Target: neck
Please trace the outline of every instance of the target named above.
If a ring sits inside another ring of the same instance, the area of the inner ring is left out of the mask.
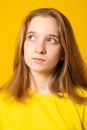
[[[35,72],[31,72],[31,88],[33,91],[37,91],[39,93],[43,94],[47,94],[51,93],[49,89],[49,81],[51,80],[52,74],[48,74]]]

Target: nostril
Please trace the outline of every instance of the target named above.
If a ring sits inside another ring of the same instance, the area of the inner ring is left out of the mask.
[[[37,53],[39,53],[44,54],[46,51],[44,45],[38,45],[40,46],[36,46],[35,51]]]
[[[37,53],[44,54],[45,52],[45,50],[42,50],[38,49],[34,51]]]

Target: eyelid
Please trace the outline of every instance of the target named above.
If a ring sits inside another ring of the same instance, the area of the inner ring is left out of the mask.
[[[56,41],[56,39],[54,38],[48,38],[54,41]]]
[[[28,34],[27,37],[28,40],[30,41],[34,41],[36,38],[36,36],[32,34]],[[33,39],[32,40],[32,38],[33,38]]]
[[[59,41],[60,40],[54,37],[49,37],[48,40],[50,39],[55,40],[52,42],[58,43]]]
[[[48,40],[49,39],[53,39],[54,41],[58,43],[59,41],[59,37],[58,37],[54,35],[49,35],[49,37],[48,35],[46,39]],[[28,32],[26,36],[27,39],[29,36],[34,36],[36,40],[37,39],[39,38],[39,34],[37,37],[37,34],[34,32]]]
[[[30,34],[30,33],[25,36],[35,36],[35,34]]]

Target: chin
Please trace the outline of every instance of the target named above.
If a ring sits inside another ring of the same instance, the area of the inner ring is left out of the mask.
[[[31,71],[41,73],[52,73],[53,71],[53,69],[43,68],[39,68],[41,67],[37,68],[30,68]]]

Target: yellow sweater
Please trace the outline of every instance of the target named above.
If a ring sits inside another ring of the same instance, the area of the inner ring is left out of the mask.
[[[46,95],[36,94],[36,93],[31,96],[32,97],[28,97],[25,99],[21,99],[23,100],[19,102],[15,100],[9,99],[11,98],[6,95],[7,96],[3,96],[3,94],[0,94],[0,130],[85,130],[83,129],[87,130],[87,105],[81,105],[73,102],[68,98],[67,97],[63,98],[58,98],[52,94]],[[82,127],[83,125],[84,129]]]

